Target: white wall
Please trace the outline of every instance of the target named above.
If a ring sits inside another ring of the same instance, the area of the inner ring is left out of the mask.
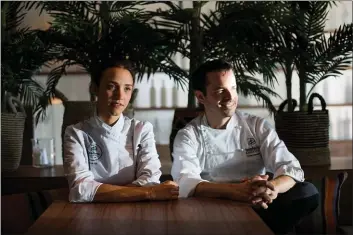
[[[325,29],[328,30],[332,30],[337,28],[341,25],[345,23],[347,24],[352,23],[352,1],[334,1],[337,5],[332,8],[329,13],[327,18],[328,18]]]

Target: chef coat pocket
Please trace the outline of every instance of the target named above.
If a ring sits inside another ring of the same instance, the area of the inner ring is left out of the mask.
[[[260,159],[258,160],[262,159],[262,155],[260,149],[260,147],[256,146],[257,147],[253,147],[245,149],[246,158],[250,159],[250,158],[254,160],[255,159]]]
[[[244,149],[244,154],[246,159],[245,161],[244,168],[246,171],[248,175],[254,175],[259,174],[262,172],[264,165],[261,152],[259,147],[257,145],[256,147],[252,147],[247,149]]]

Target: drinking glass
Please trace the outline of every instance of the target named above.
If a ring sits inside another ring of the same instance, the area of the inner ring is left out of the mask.
[[[52,138],[40,138],[36,139],[32,139],[33,148],[32,159],[32,163],[33,167],[40,168],[44,168],[53,167],[54,165],[55,154],[54,147],[54,139]]]

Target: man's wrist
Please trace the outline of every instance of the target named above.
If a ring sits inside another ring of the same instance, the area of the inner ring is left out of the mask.
[[[237,186],[232,184],[226,183],[220,183],[204,182],[200,182],[196,187],[194,195],[196,196],[200,196],[211,197],[220,198],[233,199],[234,189],[235,191]]]
[[[291,188],[296,184],[296,182],[291,176],[285,175],[281,175],[275,178],[270,181],[273,185],[275,189],[278,193],[283,193],[287,191]]]
[[[234,200],[234,196],[236,192],[237,190],[238,192],[238,184],[230,183],[226,183],[224,184],[219,184],[218,186],[223,198],[225,198],[229,199]]]
[[[278,191],[278,181],[277,181],[274,179],[273,179],[269,181],[274,187],[275,191]]]
[[[140,185],[132,183],[125,185],[125,187],[142,187]]]

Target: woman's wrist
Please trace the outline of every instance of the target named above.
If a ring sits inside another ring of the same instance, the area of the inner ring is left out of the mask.
[[[154,186],[152,186],[144,188],[147,190],[147,195],[146,193],[147,199],[148,200],[154,200],[156,197],[155,193]]]

